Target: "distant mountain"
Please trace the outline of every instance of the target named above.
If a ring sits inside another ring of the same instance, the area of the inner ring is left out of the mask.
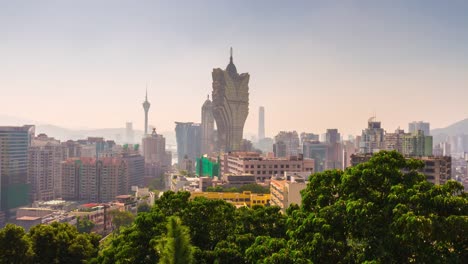
[[[62,141],[71,140],[84,139],[88,137],[103,137],[109,140],[115,140],[118,144],[126,143],[126,128],[114,128],[92,129],[70,129],[35,121],[6,115],[0,115],[0,126],[21,126],[25,124],[34,124],[36,127],[36,135],[43,133]],[[175,132],[173,131],[169,131],[165,132],[160,132],[166,139],[166,145],[176,145]],[[134,143],[140,143],[141,139],[143,135],[143,131],[139,130],[134,130]]]
[[[435,129],[431,130],[431,135],[433,135],[435,144],[444,140],[448,137],[453,136],[459,135],[466,134],[468,135],[468,118],[461,121],[455,123],[444,128]]]
[[[114,128],[92,129],[75,130],[69,129],[64,128],[52,125],[36,125],[36,134],[43,133],[47,134],[47,135],[63,141],[71,139],[73,140],[82,139],[89,137],[104,137],[105,139],[114,140],[118,143],[126,143],[126,128]],[[176,144],[175,136],[175,132],[161,132],[166,139],[166,144],[172,145]],[[143,135],[143,131],[139,130],[133,130],[134,134],[134,143],[141,143],[140,141]]]

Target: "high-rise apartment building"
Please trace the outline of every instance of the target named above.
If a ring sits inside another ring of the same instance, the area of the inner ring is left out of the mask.
[[[386,150],[390,150],[388,151],[394,150],[403,153],[403,139],[406,134],[404,130],[398,129],[393,133],[385,133],[384,138],[384,145],[383,149]]]
[[[35,128],[32,124],[19,127],[9,126],[0,126],[0,179],[0,198],[1,210],[6,212],[7,218],[9,214],[8,210],[26,205],[30,202],[29,198],[30,192],[30,185],[28,177],[28,151],[35,132]]]
[[[339,143],[341,140],[341,136],[337,129],[327,129],[325,137],[326,137],[326,143],[332,144]]]
[[[124,153],[119,157],[125,162],[127,166],[128,182],[128,186],[127,193],[130,193],[131,191],[132,186],[144,187],[145,183],[144,184],[145,170],[145,161],[144,157],[139,154],[131,153]]]
[[[88,202],[107,202],[115,200],[116,196],[128,193],[128,165],[123,158],[95,158],[84,157],[80,158],[72,158],[62,162],[62,198],[68,200],[74,200]]]
[[[426,136],[422,130],[419,130],[415,133],[407,134],[403,136],[402,145],[402,154],[406,156],[432,156],[433,152],[433,140],[432,136]]]
[[[31,196],[33,201],[46,201],[60,198],[62,193],[62,186],[61,182],[62,178],[61,163],[63,161],[66,154],[65,147],[61,145],[60,141],[48,137],[44,134],[41,134],[32,140],[31,146],[29,149],[28,172],[31,185]]]
[[[274,149],[275,157],[277,157],[298,156],[300,144],[299,143],[299,137],[297,132],[295,131],[281,131],[280,133],[275,136],[275,143],[273,147]]]
[[[328,147],[326,143],[324,143],[317,141],[310,141],[308,140],[303,143],[303,152],[304,158],[313,159],[315,163],[315,172],[321,172],[325,170],[326,168],[327,159],[328,153]]]
[[[373,117],[368,120],[368,128],[362,131],[362,135],[360,141],[360,153],[375,153],[383,149],[384,145],[384,131],[381,127],[381,122],[376,121],[375,117]]]
[[[320,136],[318,134],[302,132],[300,135],[301,145],[306,141],[320,141]]]
[[[157,134],[155,128],[150,135],[144,137],[142,141],[143,153],[144,158],[146,163],[154,163],[162,165],[164,164],[166,155],[165,139],[163,135]]]
[[[417,122],[415,121],[408,124],[408,132],[411,134],[417,133],[420,130],[424,132],[424,135],[429,136],[430,134],[430,123],[421,121]]]
[[[201,145],[201,150],[202,154],[211,154],[214,150],[214,124],[213,109],[213,105],[211,101],[208,96],[202,107],[201,116],[201,131],[202,135],[201,136],[202,140]]]
[[[192,123],[194,122],[176,122],[176,126],[175,130],[176,132],[177,148],[178,160],[179,166],[181,161],[183,161],[185,156],[192,161],[195,161],[201,154],[201,128],[200,124]]]
[[[232,51],[231,47],[230,62],[225,70],[218,68],[213,70],[212,74],[213,82],[212,84],[213,88],[212,96],[213,100],[213,113],[216,123],[217,128],[218,150],[225,151],[235,151],[239,150],[241,142],[243,138],[243,132],[244,126],[249,110],[249,89],[248,85],[250,77],[248,73],[238,74],[236,67],[233,62]]]
[[[258,134],[258,140],[259,142],[265,138],[265,110],[263,106],[260,106],[259,109],[259,117]]]
[[[126,143],[130,144],[134,142],[134,135],[133,126],[132,122],[127,122],[126,125],[126,141],[127,141]]]
[[[146,90],[145,100],[142,105],[143,105],[144,113],[145,113],[144,126],[144,135],[145,137],[148,133],[148,114],[150,106],[151,105],[148,100],[147,96],[147,92]]]
[[[325,142],[327,145],[328,149],[327,153],[326,166],[327,169],[342,169],[343,165],[342,163],[343,157],[343,152],[342,154],[343,149],[341,143],[341,136],[337,129],[327,129],[325,136]]]

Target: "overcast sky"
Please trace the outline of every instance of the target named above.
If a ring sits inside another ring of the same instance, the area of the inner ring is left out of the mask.
[[[468,1],[249,1],[123,1],[67,0],[45,1],[0,0],[0,114],[30,119],[70,128],[92,128],[123,127],[126,121],[132,121],[135,128],[143,129],[143,103],[146,83],[151,104],[149,123],[162,131],[174,130],[174,121],[200,122],[200,107],[211,92],[211,73],[213,68],[225,68],[229,59],[229,47],[234,47],[234,61],[239,72],[250,73],[250,110],[245,132],[257,132],[258,106],[265,106],[267,135],[272,136],[282,129],[322,133],[328,128],[338,128],[343,135],[360,133],[373,113],[389,132],[400,126],[406,129],[408,121],[421,120],[430,121],[433,128],[442,127],[468,117]]]

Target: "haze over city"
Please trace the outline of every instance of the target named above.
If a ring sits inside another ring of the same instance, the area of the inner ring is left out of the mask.
[[[259,106],[266,106],[266,134],[271,137],[281,130],[311,131],[322,134],[329,127],[339,128],[343,135],[359,133],[374,112],[385,128],[391,130],[415,120],[428,120],[433,128],[443,127],[467,117],[468,79],[468,34],[466,30],[468,3],[464,1],[452,1],[450,6],[441,1],[294,1],[140,1],[136,3],[128,1],[1,1],[0,6],[0,31],[3,40],[0,44],[0,65],[1,79],[0,113],[70,128],[97,128],[122,127],[130,120],[136,129],[143,129],[142,107],[146,85],[150,103],[149,124],[157,127],[159,131],[174,131],[174,121],[200,122],[200,108],[212,88],[211,72],[213,68],[225,68],[229,61],[229,47],[234,47],[234,60],[239,72],[250,73],[250,109],[244,132],[256,133]]]

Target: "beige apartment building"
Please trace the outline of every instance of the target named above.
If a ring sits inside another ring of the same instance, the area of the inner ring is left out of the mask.
[[[28,174],[32,189],[31,192],[31,197],[33,201],[39,201],[37,200],[46,201],[55,199],[61,197],[61,163],[64,159],[65,153],[65,148],[60,143],[60,141],[48,137],[44,134],[40,134],[35,138],[32,141],[28,151]]]
[[[301,204],[302,199],[300,191],[306,188],[307,184],[304,178],[300,176],[297,175],[293,176],[288,176],[282,179],[275,179],[271,180],[270,187],[271,200],[271,205],[279,206],[284,214],[287,208],[292,204],[302,205]]]
[[[116,196],[128,193],[128,165],[122,158],[101,158],[97,160],[94,158],[83,157],[68,159],[62,163],[62,198],[66,200],[77,200],[91,202],[108,202],[114,200]]]
[[[255,175],[257,182],[263,182],[267,180],[271,180],[272,176],[282,176],[286,171],[291,172],[310,172],[311,175],[314,171],[314,160],[310,159],[304,159],[302,154],[285,158],[280,158],[264,157],[255,152],[231,152],[221,156],[221,170],[223,174],[234,174],[238,175],[247,174]]]

